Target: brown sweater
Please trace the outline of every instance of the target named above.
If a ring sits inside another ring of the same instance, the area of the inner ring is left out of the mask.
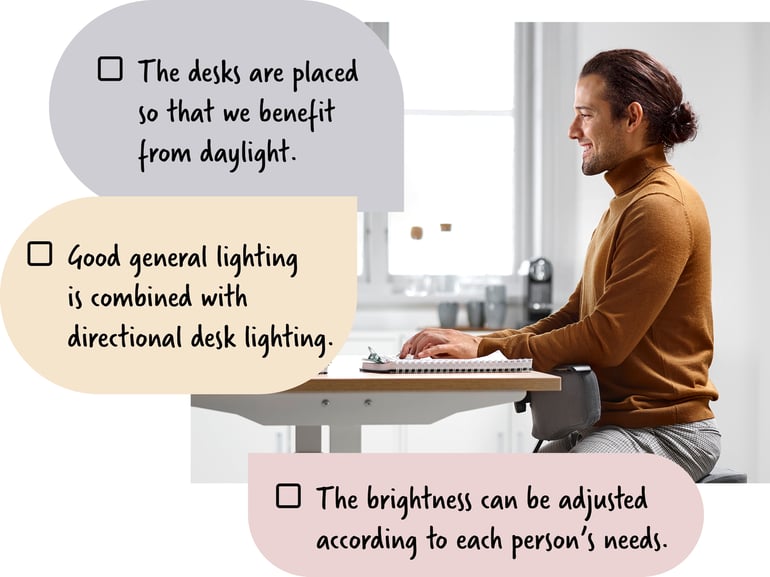
[[[719,396],[708,375],[713,355],[713,332],[711,298],[710,226],[705,208],[696,190],[667,163],[662,146],[653,146],[606,173],[605,178],[616,193],[593,234],[587,252],[582,279],[564,307],[543,320],[521,330],[506,330],[483,336],[478,349],[480,357],[499,349],[509,358],[532,358],[535,369],[545,371],[563,363],[589,363],[599,378],[603,413],[598,424],[628,427],[645,427],[692,422],[714,417],[708,403]]]

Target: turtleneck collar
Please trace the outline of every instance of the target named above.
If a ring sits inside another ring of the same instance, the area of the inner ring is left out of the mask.
[[[645,148],[638,154],[624,161],[620,164],[605,173],[605,179],[612,188],[617,197],[635,186],[653,171],[661,167],[668,165],[662,144],[656,144]]]

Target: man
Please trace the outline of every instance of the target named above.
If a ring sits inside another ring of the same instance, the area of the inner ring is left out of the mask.
[[[585,175],[603,174],[615,194],[591,238],[580,283],[563,308],[522,330],[506,330],[478,337],[451,330],[427,329],[413,336],[403,346],[400,356],[469,358],[501,351],[510,358],[532,358],[536,370],[548,371],[561,364],[584,363],[591,364],[599,381],[603,414],[594,427],[548,445],[545,450],[579,452],[651,452],[678,462],[696,481],[711,471],[720,454],[720,436],[709,404],[719,396],[708,375],[713,353],[711,294],[710,229],[705,208],[696,190],[667,163],[665,155],[674,145],[696,137],[696,119],[676,79],[665,67],[642,51],[614,50],[600,53],[585,64],[575,87],[574,119],[567,134],[582,148],[582,170]]]

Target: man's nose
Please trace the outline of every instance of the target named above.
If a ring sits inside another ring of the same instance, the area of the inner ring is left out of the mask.
[[[580,133],[577,119],[576,117],[570,125],[568,129],[568,137],[571,139],[579,139]]]

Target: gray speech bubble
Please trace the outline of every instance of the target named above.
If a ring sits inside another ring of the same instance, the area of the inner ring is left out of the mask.
[[[357,196],[359,211],[394,211],[403,210],[403,94],[398,72],[384,44],[366,25],[349,14],[331,6],[303,0],[246,0],[206,1],[150,0],[120,6],[89,23],[67,47],[55,72],[50,93],[50,119],[55,140],[66,163],[81,181],[98,195],[270,195]]]

